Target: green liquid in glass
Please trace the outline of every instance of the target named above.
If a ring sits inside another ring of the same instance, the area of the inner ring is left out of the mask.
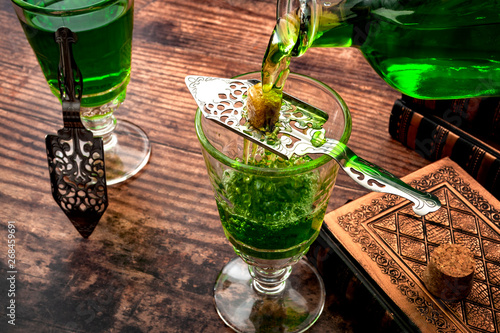
[[[54,38],[54,32],[61,26],[67,27],[77,34],[78,40],[73,46],[73,55],[83,77],[83,91],[82,106],[89,107],[104,105],[109,102],[121,103],[125,99],[126,87],[130,79],[132,34],[133,24],[133,1],[130,5],[126,0],[117,0],[115,3],[104,8],[82,15],[60,16],[47,16],[35,13],[24,12],[24,16],[20,21],[29,42],[37,57],[43,72],[54,94],[59,97],[57,75],[59,60],[59,47]],[[86,1],[65,1],[47,2],[47,8],[56,9],[71,9],[98,2],[94,0]],[[31,0],[26,2],[40,5],[40,1]]]
[[[299,254],[307,250],[318,234],[326,211],[327,201],[316,205],[318,193],[320,189],[318,173],[314,172],[285,177],[273,177],[247,174],[232,170],[226,170],[218,186],[216,200],[222,224],[226,235],[236,250],[250,256],[267,259],[283,259]],[[263,160],[257,163],[251,158],[249,164],[270,167],[278,162],[282,168],[285,164],[292,165],[304,162],[307,158],[299,158],[287,161],[280,160],[270,161],[277,157],[269,153]]]

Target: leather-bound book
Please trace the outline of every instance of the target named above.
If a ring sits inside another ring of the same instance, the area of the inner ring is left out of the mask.
[[[389,132],[393,138],[409,148],[413,149],[422,156],[431,161],[435,161],[445,157],[448,157],[459,165],[491,193],[500,199],[500,152],[493,146],[486,143],[470,133],[429,112],[421,113],[419,108],[411,107],[402,99],[398,99],[394,104],[389,121]]]

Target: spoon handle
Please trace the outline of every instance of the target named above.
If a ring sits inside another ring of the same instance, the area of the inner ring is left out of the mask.
[[[434,211],[438,210],[441,206],[439,199],[434,195],[430,193],[418,190],[408,185],[392,174],[384,169],[358,156],[349,148],[341,142],[336,141],[333,149],[327,154],[331,157],[336,160],[346,173],[358,184],[372,191],[394,194],[406,198],[414,203],[413,210],[415,213],[421,216]]]

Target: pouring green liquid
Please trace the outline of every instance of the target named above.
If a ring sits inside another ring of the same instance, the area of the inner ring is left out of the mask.
[[[222,195],[216,195],[217,207],[226,236],[237,252],[257,258],[268,259],[283,259],[304,253],[318,235],[326,211],[328,200],[321,200],[316,204],[319,191],[319,176],[314,173],[301,174],[291,177],[274,177],[243,174],[226,170],[222,179],[218,185],[227,198]],[[283,20],[276,25],[264,58],[262,73],[262,82],[263,98],[271,99],[282,95],[284,85],[288,76],[291,53],[297,39],[298,23],[295,17],[289,15],[287,20]],[[284,160],[269,152],[259,155],[257,145],[245,139],[244,146],[243,163],[254,166],[271,168],[296,166],[310,160],[308,156],[294,157],[289,160]]]
[[[278,4],[281,15],[272,36],[263,62],[262,79],[266,87],[282,88],[291,56],[300,56],[312,47],[353,47],[359,49],[376,72],[392,87],[409,96],[424,99],[452,99],[482,96],[500,96],[500,8],[495,1],[448,0],[380,1],[376,0],[360,1],[356,0],[334,1],[310,0],[281,0]],[[336,61],[333,56],[326,61]]]

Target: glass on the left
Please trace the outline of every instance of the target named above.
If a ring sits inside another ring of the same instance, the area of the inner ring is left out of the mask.
[[[67,27],[77,34],[77,41],[73,46],[73,55],[83,77],[83,92],[80,115],[84,126],[93,132],[94,136],[102,137],[104,143],[107,185],[112,185],[122,182],[138,173],[148,162],[151,151],[150,142],[146,133],[138,126],[125,120],[117,120],[113,113],[125,99],[127,86],[130,80],[134,0],[11,0],[26,36],[36,56],[47,81],[54,95],[60,97],[58,82],[59,48],[54,39],[54,32],[61,27]]]

